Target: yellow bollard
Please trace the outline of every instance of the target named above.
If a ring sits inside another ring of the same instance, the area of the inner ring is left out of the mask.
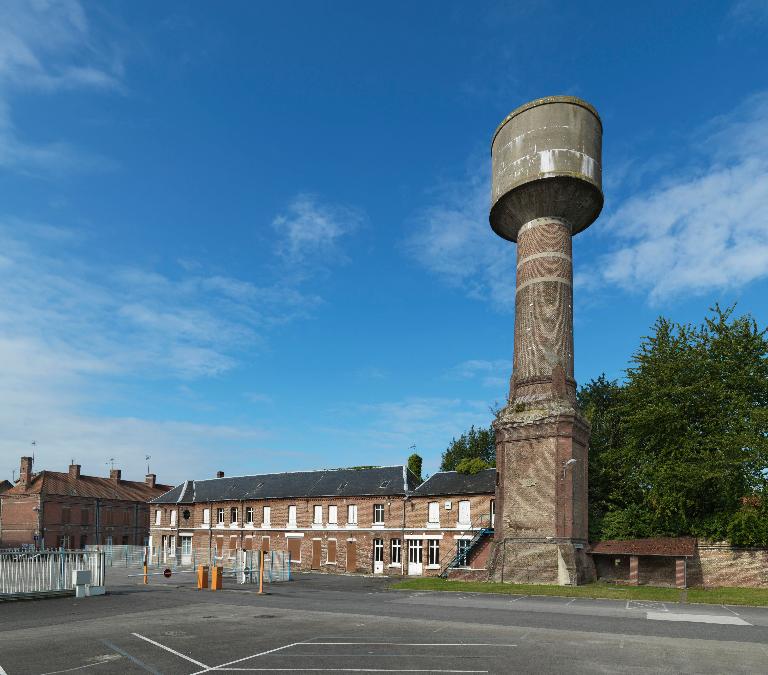
[[[197,586],[198,590],[207,590],[209,585],[208,572],[208,566],[202,564],[198,566],[197,577]]]
[[[144,550],[143,565],[143,584],[146,585],[148,584],[148,550],[146,546]]]
[[[211,590],[215,591],[222,589],[222,583],[223,567],[218,566],[214,566],[212,569]]]

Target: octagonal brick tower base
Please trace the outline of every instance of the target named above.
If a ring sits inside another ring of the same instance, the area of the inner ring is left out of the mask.
[[[596,578],[587,538],[587,447],[589,436],[589,424],[574,407],[564,400],[551,400],[526,409],[521,405],[510,404],[495,422],[497,462],[499,481],[496,492],[496,511],[494,547],[489,567],[491,580],[499,582],[572,585],[587,583]],[[578,461],[563,470],[563,465],[572,458]]]

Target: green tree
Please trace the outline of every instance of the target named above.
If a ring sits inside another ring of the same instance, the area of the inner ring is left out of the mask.
[[[578,391],[577,398],[583,413],[591,425],[589,452],[589,516],[590,534],[594,538],[601,534],[604,516],[612,505],[625,503],[620,472],[617,471],[616,455],[620,437],[620,419],[617,412],[622,386],[615,380],[609,380],[602,373],[598,378],[589,382]]]
[[[489,464],[482,459],[475,457],[477,458],[464,458],[457,464],[455,469],[458,473],[474,475],[485,469],[489,468]]]
[[[423,460],[421,456],[416,453],[414,453],[409,456],[407,463],[407,468],[413,473],[419,483],[423,482],[422,472]]]
[[[448,471],[456,470],[459,463],[465,459],[480,459],[488,466],[495,466],[495,435],[492,427],[476,429],[473,425],[469,431],[461,435],[458,439],[454,438],[442,456],[441,471]]]
[[[625,385],[616,391],[616,397],[596,417],[590,494],[598,506],[598,537],[609,538],[687,534],[768,544],[768,538],[758,522],[766,503],[766,469],[768,465],[768,338],[750,316],[733,317],[734,307],[723,310],[716,305],[700,327],[678,324],[658,318],[652,335],[644,339],[633,357]],[[584,395],[582,404],[589,410],[590,398]]]

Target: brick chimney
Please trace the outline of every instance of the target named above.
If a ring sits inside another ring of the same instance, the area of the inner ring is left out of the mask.
[[[32,480],[32,464],[33,462],[32,457],[26,456],[21,456],[19,480],[24,487],[28,487]]]
[[[121,470],[119,469],[111,469],[110,472],[110,480],[119,481],[121,480]]]
[[[145,477],[145,483],[148,487],[153,488],[156,486],[156,474],[147,474]]]
[[[224,472],[222,471],[217,471],[216,478],[223,478],[224,476]]]
[[[77,464],[69,464],[69,477],[73,479],[80,479],[81,465]]]

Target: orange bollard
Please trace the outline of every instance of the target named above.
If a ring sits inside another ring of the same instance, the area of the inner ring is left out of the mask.
[[[214,566],[212,569],[211,590],[215,591],[222,589],[222,585],[223,567],[218,566]]]
[[[208,566],[202,564],[198,566],[197,575],[197,586],[198,590],[208,589],[209,585],[209,581],[208,574],[209,573]]]
[[[143,584],[146,585],[148,584],[148,549],[146,546],[144,550],[143,563]]]

